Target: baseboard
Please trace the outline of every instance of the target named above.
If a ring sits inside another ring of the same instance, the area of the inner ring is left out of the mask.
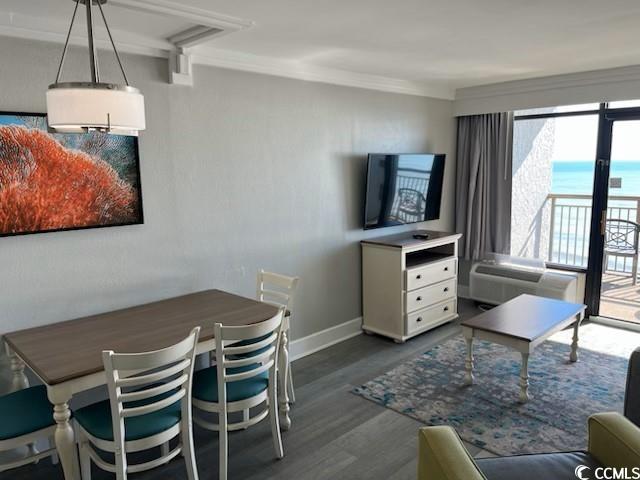
[[[467,285],[458,284],[457,295],[461,298],[469,299],[470,298],[469,294],[470,296],[469,286]]]
[[[359,317],[329,328],[295,340],[291,341],[289,350],[291,362],[293,361],[324,349],[362,333],[361,327],[363,318]]]

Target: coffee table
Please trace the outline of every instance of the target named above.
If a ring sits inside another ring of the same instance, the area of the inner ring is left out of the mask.
[[[584,317],[586,306],[553,299],[524,294],[461,323],[467,346],[467,352],[465,364],[466,374],[466,383],[470,385],[474,383],[473,339],[485,340],[512,348],[521,353],[522,361],[520,376],[520,401],[525,404],[530,398],[528,391],[529,384],[528,367],[528,360],[535,347],[559,331],[574,323],[574,330],[570,356],[570,362],[578,361],[578,329]]]

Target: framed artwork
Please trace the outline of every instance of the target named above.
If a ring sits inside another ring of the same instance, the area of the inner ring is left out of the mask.
[[[137,137],[113,135],[99,132],[92,132],[77,134],[52,134],[47,131],[46,115],[42,114],[0,112],[0,236],[6,236],[68,230],[142,224],[143,214]]]

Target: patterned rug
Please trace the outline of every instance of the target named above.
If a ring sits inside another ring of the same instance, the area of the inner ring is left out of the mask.
[[[590,414],[605,411],[622,411],[628,358],[634,347],[640,345],[640,335],[595,324],[588,324],[581,328],[578,363],[569,363],[571,331],[560,332],[538,346],[529,359],[530,393],[532,399],[525,405],[518,403],[520,354],[493,343],[474,341],[476,383],[470,387],[464,385],[465,342],[461,336],[455,337],[353,390],[360,396],[429,425],[452,425],[464,440],[492,453],[503,455],[584,449],[587,444],[587,419]]]

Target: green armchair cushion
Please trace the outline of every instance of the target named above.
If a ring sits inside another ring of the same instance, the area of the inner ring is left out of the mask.
[[[614,412],[593,414],[588,420],[589,438],[589,452],[606,467],[640,467],[640,428],[623,416]]]

